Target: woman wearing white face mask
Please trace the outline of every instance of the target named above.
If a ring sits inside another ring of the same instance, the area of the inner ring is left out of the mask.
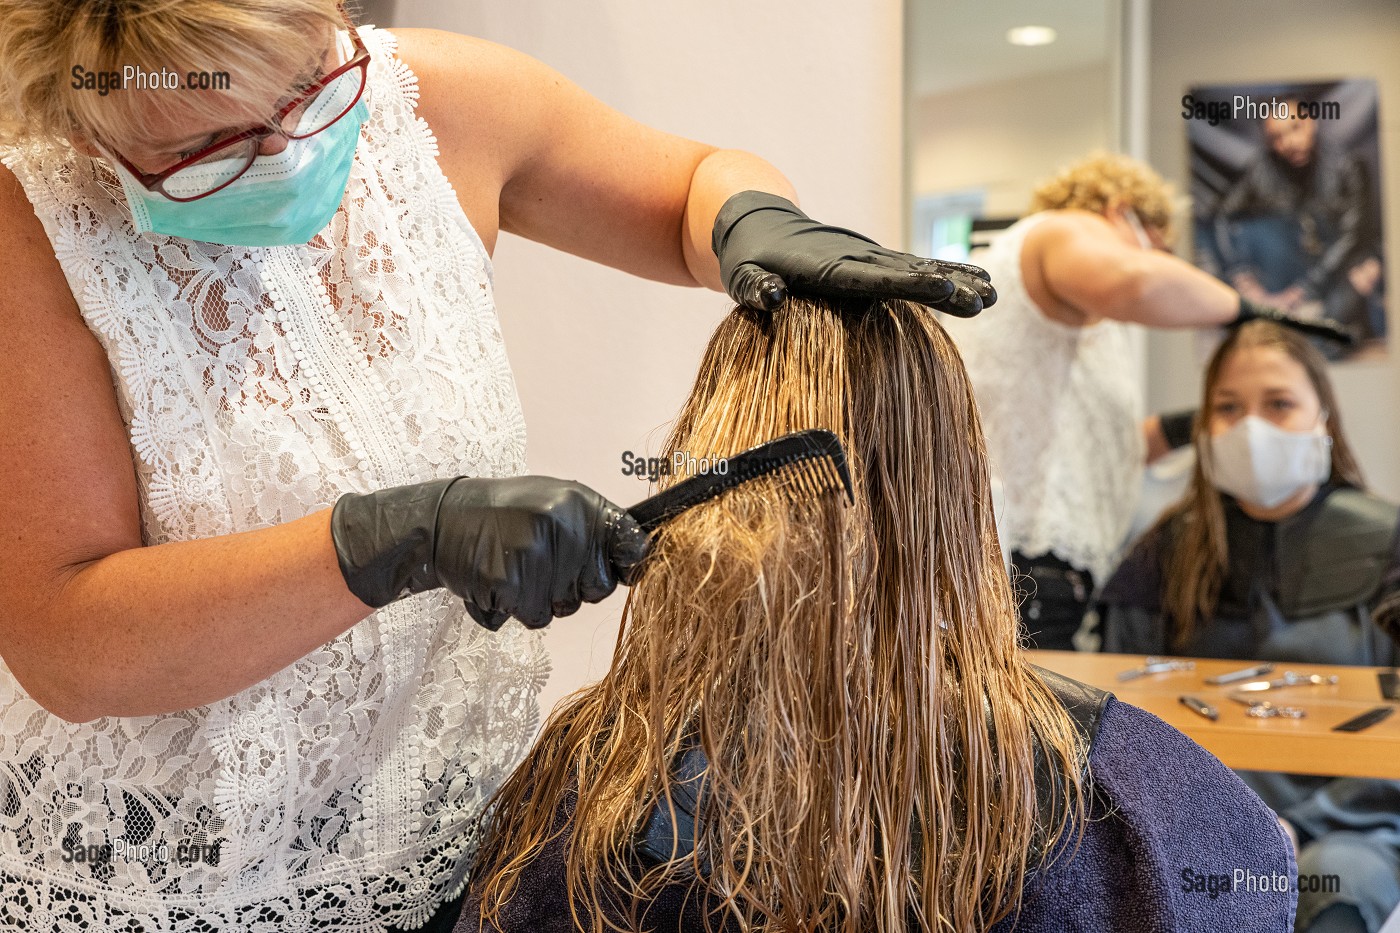
[[[1116,565],[1136,504],[1146,452],[1142,427],[1141,373],[1130,323],[1156,327],[1210,327],[1273,313],[1247,304],[1235,290],[1165,250],[1171,235],[1170,189],[1150,167],[1123,156],[1097,153],[1076,164],[1036,189],[1030,214],[1004,232],[978,260],[991,274],[1000,294],[997,311],[950,329],[968,367],[983,418],[993,468],[1004,492],[997,513],[999,535],[1028,591],[1020,613],[1035,647],[1069,649],[1094,592]]]
[[[1236,421],[1234,425],[1210,437],[1211,476],[1217,489],[1235,496],[1246,513],[1258,518],[1281,509],[1288,515],[1290,501],[1312,494],[1330,475],[1332,439],[1326,429],[1327,412],[1317,412],[1316,424],[1308,430],[1279,426],[1259,415],[1250,414]],[[1296,405],[1285,405],[1285,421],[1295,422],[1306,417]]]
[[[1400,559],[1397,555],[1397,507],[1366,492],[1347,441],[1324,359],[1297,331],[1269,322],[1250,322],[1233,331],[1207,366],[1203,407],[1195,428],[1197,467],[1188,493],[1137,544],[1103,590],[1100,607],[1106,651],[1341,664],[1389,665],[1398,660],[1393,635],[1400,634]],[[1375,931],[1400,898],[1400,853],[1390,840],[1400,838],[1400,782],[1241,772],[1242,776],[1295,831],[1300,841],[1299,873],[1335,874],[1341,877],[1341,892],[1300,895],[1298,931]]]
[[[1365,492],[1359,469],[1347,443],[1323,357],[1295,331],[1266,322],[1253,322],[1236,329],[1217,351],[1207,368],[1204,404],[1196,428],[1197,468],[1189,491],[1134,548],[1103,592],[1105,650],[1358,664],[1388,664],[1394,650],[1388,637],[1373,621],[1373,611],[1387,601],[1387,571],[1395,562],[1396,507]]]

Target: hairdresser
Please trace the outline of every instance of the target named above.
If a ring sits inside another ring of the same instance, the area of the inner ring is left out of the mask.
[[[1278,313],[1249,304],[1235,290],[1166,251],[1172,234],[1169,188],[1147,165],[1119,155],[1099,153],[1072,166],[1034,191],[1030,214],[1000,236],[981,259],[1001,295],[998,312],[961,325],[953,332],[976,388],[994,470],[1003,488],[997,527],[1018,581],[1027,593],[1020,610],[1031,644],[1040,648],[1071,650],[1094,592],[1114,567],[1132,518],[1144,462],[1140,357],[1129,323],[1160,327],[1208,327]]]
[[[524,426],[493,303],[489,255],[503,229],[653,280],[726,289],[740,302],[769,309],[793,292],[905,297],[966,317],[995,298],[979,270],[914,259],[804,216],[785,177],[759,158],[660,133],[611,110],[541,63],[484,41],[435,31],[354,29],[334,0],[185,0],[181,2],[0,0],[0,252],[0,300],[9,329],[0,356],[0,715],[0,917],[30,930],[385,930],[450,926],[474,854],[484,803],[528,747],[546,666],[534,628],[609,594],[642,541],[619,508],[578,483],[524,476]],[[109,76],[128,68],[229,74],[227,90],[111,89]],[[143,846],[169,860],[113,855]]]
[[[1395,665],[1400,617],[1400,508],[1366,491],[1321,353],[1297,329],[1257,320],[1232,331],[1207,365],[1202,407],[1191,434],[1197,459],[1188,492],[1135,546],[1103,590],[1100,609],[1106,651],[1303,663]],[[1288,823],[1299,843],[1299,872],[1340,876],[1339,891],[1303,890],[1299,898],[1298,931],[1375,931],[1400,899],[1400,782],[1241,771],[1241,776]],[[1302,694],[1285,699],[1307,705]]]

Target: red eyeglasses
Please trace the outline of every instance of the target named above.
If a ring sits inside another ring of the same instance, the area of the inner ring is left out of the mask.
[[[258,155],[264,139],[277,134],[292,139],[305,139],[323,131],[338,121],[356,105],[363,95],[370,55],[354,26],[346,19],[354,49],[350,59],[316,81],[279,109],[273,119],[274,127],[263,125],[244,130],[201,149],[157,174],[142,172],[116,151],[108,150],[113,157],[145,187],[177,202],[188,202],[211,195],[235,181],[248,170]]]

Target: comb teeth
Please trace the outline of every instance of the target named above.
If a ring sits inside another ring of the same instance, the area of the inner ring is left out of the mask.
[[[789,500],[798,501],[818,498],[826,493],[838,490],[841,482],[830,467],[829,458],[822,456],[812,458],[805,458],[784,464],[774,475],[780,479],[780,488]]]
[[[775,476],[784,495],[792,499],[813,498],[844,487],[847,502],[854,504],[853,486],[844,450],[834,433],[823,430],[813,430],[786,435],[729,458],[727,473],[692,477],[632,507],[628,512],[646,532],[651,532],[668,520],[696,505],[714,498],[726,491],[764,476]]]

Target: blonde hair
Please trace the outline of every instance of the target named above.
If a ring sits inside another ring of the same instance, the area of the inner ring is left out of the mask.
[[[1326,428],[1331,438],[1331,468],[1327,483],[1364,490],[1363,476],[1349,443],[1325,359],[1306,337],[1295,330],[1266,320],[1254,320],[1234,328],[1213,354],[1206,368],[1201,405],[1193,426],[1193,440],[1197,456],[1191,482],[1184,499],[1166,511],[1153,529],[1155,534],[1172,534],[1162,575],[1169,584],[1163,596],[1164,612],[1172,639],[1171,646],[1179,651],[1189,645],[1198,628],[1214,617],[1230,562],[1224,508],[1212,477],[1210,415],[1215,390],[1226,362],[1239,350],[1270,347],[1285,354],[1303,367],[1326,415]]]
[[[146,135],[153,115],[181,122],[207,111],[210,91],[117,89],[105,94],[75,86],[87,73],[108,74],[132,65],[148,72],[166,68],[183,77],[190,71],[228,72],[229,86],[221,98],[249,102],[248,121],[253,124],[272,115],[252,109],[286,95],[301,65],[295,50],[314,56],[313,30],[338,27],[342,23],[336,0],[0,0],[0,141],[15,142],[31,137],[102,140],[114,145]]]
[[[1083,744],[1064,709],[1018,650],[1017,610],[995,533],[984,442],[969,381],[955,348],[928,308],[900,302],[840,306],[794,299],[770,317],[737,308],[715,332],[667,449],[731,453],[788,431],[819,427],[837,432],[851,457],[857,501],[790,493],[786,480],[745,485],[665,526],[628,598],[611,670],[602,681],[573,695],[551,717],[534,749],[496,797],[493,824],[478,865],[483,920],[498,923],[525,867],[562,831],[558,807],[576,789],[564,875],[578,929],[640,929],[638,917],[665,887],[705,876],[707,924],[732,919],[752,931],[981,931],[1019,908],[1028,865],[1080,822]],[[697,832],[695,852],[635,875],[631,855],[634,835],[656,801],[673,802],[676,756],[693,735],[710,761]],[[1040,811],[1034,778],[1038,754],[1055,777],[1049,812]]]
[[[1080,209],[1103,215],[1116,203],[1132,209],[1146,227],[1157,229],[1168,242],[1172,239],[1172,188],[1147,164],[1120,154],[1096,151],[1084,159],[1071,165],[1037,187],[1032,194],[1031,212],[1056,209]]]

